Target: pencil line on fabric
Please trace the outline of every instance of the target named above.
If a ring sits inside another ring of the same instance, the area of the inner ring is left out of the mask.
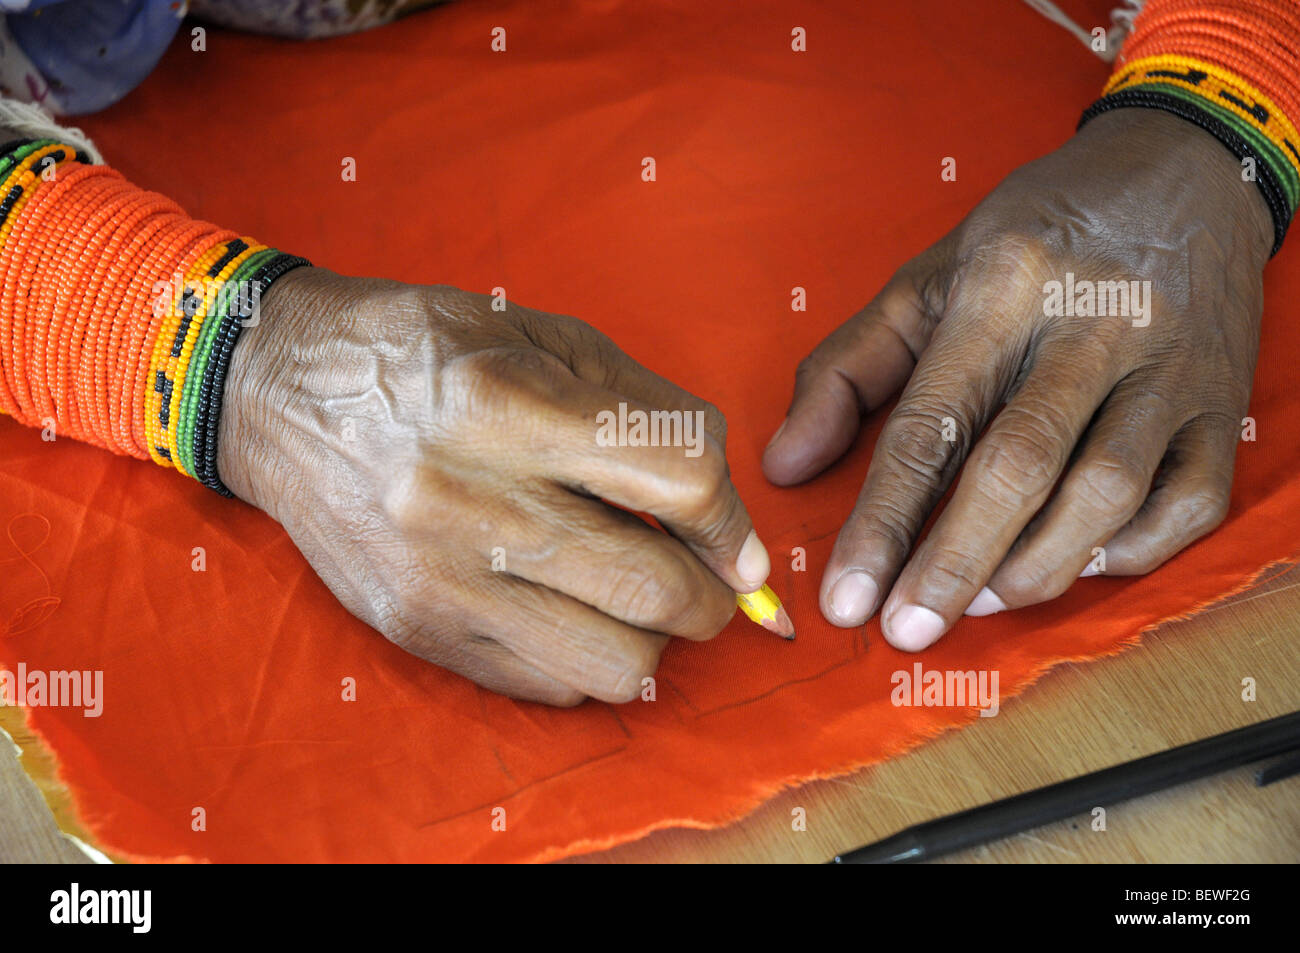
[[[700,710],[681,689],[666,677],[659,677],[659,682],[672,690],[690,710],[693,716],[700,718],[735,709],[766,698],[787,687],[811,681],[858,661],[865,651],[865,625],[855,634],[851,643],[851,655],[809,676],[787,680],[773,686],[758,694],[713,708]]]
[[[507,794],[478,806],[444,817],[431,820],[420,825],[420,829],[432,827],[503,804],[531,788],[551,781],[600,761],[623,753],[631,745],[624,745],[607,753],[598,755],[528,783]],[[765,698],[789,686],[816,680],[824,675],[858,661],[863,656],[854,654],[814,674],[801,678],[786,681],[758,695],[703,712],[697,710],[684,693],[667,679],[661,679],[661,683],[666,684],[683,699],[697,719],[710,715],[740,707]],[[513,783],[514,781],[495,746],[492,751],[504,776]],[[622,719],[614,714],[615,721],[630,740],[634,737]],[[853,635],[852,646],[865,639],[865,628]],[[929,805],[918,805],[932,809]]]
[[[421,830],[436,826],[499,806],[532,788],[588,766],[595,763],[621,754],[629,748],[627,744],[606,753],[592,757],[546,776],[527,783],[512,792],[469,809],[428,821],[418,826]]]
[[[630,730],[614,708],[612,706],[609,711],[610,714],[622,732],[626,737],[630,739],[633,737]]]
[[[694,715],[698,716],[699,712],[688,697],[671,681],[665,677],[660,677],[660,682],[670,688],[682,701],[691,711]]]
[[[700,718],[741,707],[766,698],[786,688],[819,679],[823,676],[858,661],[859,656],[852,656],[811,675],[801,678],[789,680],[771,688],[757,695],[698,713]]]
[[[492,752],[496,759],[499,767],[503,774],[513,783],[517,783],[513,775],[509,770],[496,746],[494,744],[491,748]]]
[[[768,697],[786,688],[818,679],[825,675],[858,661],[867,652],[866,637],[866,629],[863,625],[853,635],[850,644],[850,656],[806,677],[790,679],[772,687],[759,694],[714,708],[700,711],[686,699],[686,702],[700,718],[741,707]],[[863,651],[858,651],[860,644]]]

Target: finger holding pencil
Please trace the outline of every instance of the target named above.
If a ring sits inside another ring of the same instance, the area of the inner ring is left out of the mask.
[[[608,337],[582,325],[589,347],[573,353],[571,366],[576,376],[606,391],[594,400],[604,403],[595,414],[612,409],[611,391],[631,399],[630,409],[648,413],[674,411],[696,415],[704,432],[697,453],[683,454],[680,449],[662,446],[638,448],[636,454],[621,453],[619,475],[595,476],[592,490],[611,502],[652,515],[735,592],[735,603],[751,621],[786,640],[795,639],[794,625],[775,592],[765,584],[771,569],[770,559],[730,478],[725,452],[727,427],[724,415],[711,404],[633,360]],[[652,486],[642,485],[649,474]],[[608,467],[608,457],[600,465]]]
[[[609,503],[654,516],[667,531],[669,538],[685,546],[715,577],[733,590],[735,603],[750,620],[783,639],[794,640],[794,625],[775,592],[765,584],[771,568],[770,559],[730,478],[725,455],[725,422],[713,407],[662,379],[647,381],[628,374],[623,383],[641,383],[640,391],[652,398],[672,401],[682,412],[699,414],[701,438],[691,454],[671,445],[606,447],[588,457],[567,460],[566,478]],[[624,400],[622,414],[651,413],[650,404]],[[592,400],[609,402],[609,395],[592,392]],[[693,636],[677,630],[671,634]]]
[[[717,409],[633,361],[599,331],[573,318],[547,314],[445,286],[413,286],[301,267],[282,278],[262,305],[262,321],[243,336],[231,364],[221,431],[219,470],[231,490],[278,521],[342,605],[406,651],[456,672],[493,691],[562,707],[591,698],[619,704],[642,700],[669,639],[711,640],[735,618],[738,595],[758,592],[770,574],[770,559],[730,478],[725,452],[726,424]],[[655,444],[602,440],[601,420],[634,411],[672,421],[682,439]]]

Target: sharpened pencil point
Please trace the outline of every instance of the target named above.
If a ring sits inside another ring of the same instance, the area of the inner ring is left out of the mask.
[[[791,619],[770,587],[765,585],[753,593],[745,594],[737,593],[737,603],[748,617],[770,632],[788,641],[795,639],[795,630]]]
[[[788,640],[794,640],[796,634],[792,621],[784,607],[779,607],[776,613],[776,618],[769,623],[765,621],[764,626],[776,634]]]

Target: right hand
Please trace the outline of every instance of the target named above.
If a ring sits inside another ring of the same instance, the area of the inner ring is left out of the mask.
[[[491,298],[449,288],[350,278],[315,268],[300,268],[279,279],[262,302],[259,322],[245,330],[232,359],[221,424],[218,468],[229,489],[278,520],[343,606],[401,647],[502,694],[558,705],[575,705],[588,696],[616,703],[637,699],[670,636],[708,640],[728,623],[736,607],[734,591],[751,592],[765,582],[771,563],[728,476],[724,419],[717,409],[632,361],[603,334],[582,322],[514,306],[494,312]],[[597,414],[622,402],[630,409],[702,411],[705,425],[698,456],[678,447],[605,447],[597,444]],[[668,534],[619,507],[654,515]]]

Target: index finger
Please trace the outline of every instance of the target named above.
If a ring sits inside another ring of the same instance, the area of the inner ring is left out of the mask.
[[[930,513],[952,481],[971,444],[971,437],[982,429],[997,402],[1009,389],[1027,343],[994,316],[1003,306],[986,295],[965,295],[955,300],[944,315],[874,448],[865,483],[854,509],[838,537],[822,581],[821,602],[825,617],[842,628],[861,625],[874,613],[902,567]]]
[[[708,413],[696,398],[659,389],[663,404],[657,406],[582,379],[547,352],[533,351],[534,358],[511,363],[519,387],[533,390],[543,409],[545,439],[536,440],[533,447],[543,475],[557,483],[586,492],[628,509],[650,514],[733,590],[749,593],[761,587],[770,572],[770,559],[731,479],[723,446],[709,429]],[[536,375],[539,363],[545,366],[543,375]]]

